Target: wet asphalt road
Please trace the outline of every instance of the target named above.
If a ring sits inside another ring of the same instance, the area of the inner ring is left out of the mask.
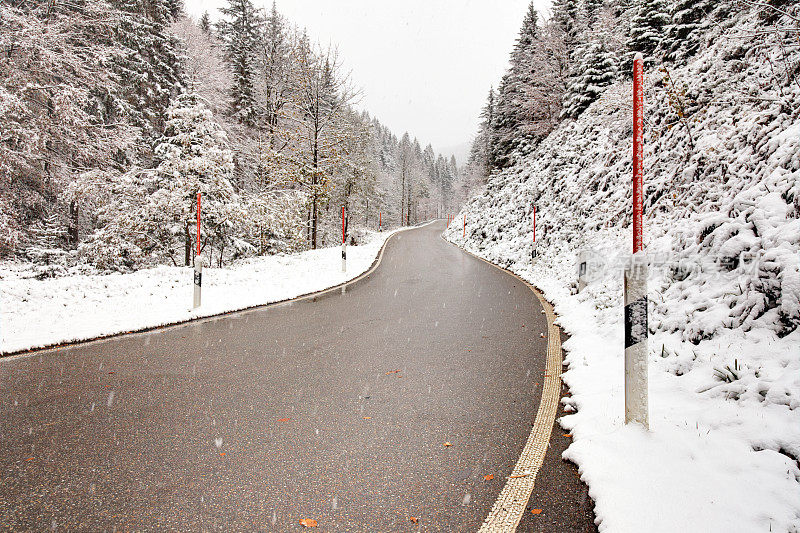
[[[346,291],[159,330],[49,351],[0,362],[0,530],[142,530],[299,531],[299,519],[316,519],[319,531],[474,531],[480,526],[522,450],[538,406],[546,347],[546,323],[535,296],[521,282],[441,241],[443,221],[392,237],[378,270]],[[549,451],[530,505],[545,509],[541,515],[524,517],[520,530],[591,531],[591,505],[573,467]]]

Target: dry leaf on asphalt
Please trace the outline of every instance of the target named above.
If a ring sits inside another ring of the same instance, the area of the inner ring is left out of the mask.
[[[395,374],[401,372],[401,370],[397,369],[399,370],[390,371],[385,373],[385,375]]]
[[[413,523],[418,523],[418,518],[412,516],[408,519]]]
[[[307,528],[312,528],[317,527],[318,524],[316,520],[310,519],[301,519],[300,522],[301,525]]]
[[[542,513],[542,509],[532,509],[531,512],[532,514],[537,515],[541,513]]]
[[[448,441],[443,444],[445,447],[449,447],[453,445]]]
[[[364,416],[363,418],[364,420],[368,420],[372,418],[371,416]]]
[[[277,420],[279,421],[277,422],[286,422],[291,420],[291,418],[282,418]]]
[[[492,480],[494,476],[492,475],[494,474],[489,474],[484,476],[484,480],[487,481]]]

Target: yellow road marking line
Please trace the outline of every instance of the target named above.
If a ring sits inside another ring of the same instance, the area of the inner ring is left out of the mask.
[[[487,517],[479,530],[480,533],[513,532],[518,526],[534,488],[536,476],[542,464],[548,447],[560,397],[562,361],[562,353],[559,327],[555,323],[555,314],[553,308],[540,291],[519,276],[459,247],[464,252],[516,278],[526,285],[538,298],[545,312],[548,325],[548,336],[546,364],[542,394],[534,425],[519,459]]]

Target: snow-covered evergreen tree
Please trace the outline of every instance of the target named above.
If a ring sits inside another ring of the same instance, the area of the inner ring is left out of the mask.
[[[179,7],[169,0],[110,0],[119,10],[119,14],[115,37],[119,47],[113,61],[113,69],[120,75],[125,117],[143,130],[145,143],[144,148],[162,131],[167,108],[172,98],[185,87],[180,43],[168,30],[168,25],[175,20],[179,12]]]
[[[537,74],[530,69],[531,58],[534,53],[538,36],[538,14],[533,3],[531,3],[525,16],[518,37],[511,54],[509,70],[503,78],[499,87],[494,122],[494,133],[492,139],[492,150],[496,164],[501,168],[509,165],[511,153],[525,140],[524,123],[530,119],[525,112],[524,100],[526,87],[530,85]]]
[[[635,53],[640,52],[645,56],[645,62],[653,64],[653,55],[664,37],[666,27],[670,20],[667,8],[663,0],[636,0],[633,8],[633,14],[631,18],[629,38],[626,44],[629,52],[630,63],[632,63],[632,58]]]
[[[198,24],[200,28],[205,34],[210,35],[212,31],[211,26],[210,16],[208,12],[209,11],[205,11],[201,17]]]
[[[580,26],[580,8],[578,0],[554,0],[552,7],[552,18],[554,23],[562,30],[568,54],[571,55],[577,45]]]
[[[604,0],[584,0],[583,6],[585,26],[589,31],[594,30],[601,12],[604,6]]]
[[[184,248],[184,260],[186,265],[190,265],[193,246],[194,234],[191,230],[196,223],[196,194],[202,193],[202,245],[210,244],[218,246],[222,255],[231,238],[230,231],[237,217],[238,199],[231,183],[233,168],[232,153],[226,145],[226,134],[213,119],[211,113],[195,94],[181,94],[170,107],[164,134],[156,149],[159,164],[155,171],[155,191],[150,195],[149,214],[169,225],[171,234],[182,237]]]
[[[690,56],[696,52],[699,48],[703,33],[701,30],[706,13],[710,10],[707,0],[675,0],[671,7],[671,23],[661,44],[666,59],[675,60]]]
[[[569,118],[577,118],[590,104],[596,100],[608,86],[612,84],[616,77],[616,68],[617,58],[605,48],[604,37],[601,33],[594,41],[576,50],[578,62],[575,68],[575,74],[567,91],[564,95],[564,101],[562,113],[562,117]]]
[[[255,125],[258,119],[259,112],[255,93],[257,56],[263,33],[263,15],[256,9],[251,0],[229,0],[227,6],[219,9],[225,18],[216,23],[217,34],[225,44],[226,58],[233,75],[230,110],[233,116],[245,125]]]
[[[84,195],[95,197],[105,193],[107,200],[98,208],[97,215],[101,225],[80,248],[83,255],[100,268],[133,268],[142,263],[156,263],[168,258],[175,264],[191,265],[196,243],[196,194],[202,194],[201,247],[211,259],[216,247],[218,263],[224,258],[225,249],[235,241],[232,231],[243,214],[238,197],[230,181],[233,169],[232,155],[226,144],[226,133],[214,122],[211,113],[195,94],[182,94],[175,99],[169,109],[164,133],[155,150],[159,163],[154,170],[133,169],[119,177],[107,173],[89,172],[82,175],[75,189]]]

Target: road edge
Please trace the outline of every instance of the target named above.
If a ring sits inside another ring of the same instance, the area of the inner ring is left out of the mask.
[[[52,343],[33,348],[4,352],[0,352],[0,361],[11,360],[34,355],[41,352],[100,342],[125,336],[140,334],[177,327],[183,326],[189,323],[218,320],[226,316],[270,307],[283,305],[293,302],[316,298],[343,289],[364,279],[373,273],[381,263],[384,252],[389,242],[394,236],[407,231],[421,228],[433,223],[436,219],[417,225],[397,229],[387,237],[369,268],[357,276],[342,283],[293,297],[244,307],[214,314],[190,318],[173,322],[126,331],[101,335],[79,340]]]
[[[540,402],[531,432],[520,456],[511,474],[507,479],[491,510],[479,530],[480,533],[513,532],[517,529],[534,489],[537,474],[543,463],[549,444],[561,394],[561,380],[563,356],[561,345],[561,330],[555,323],[556,316],[552,305],[536,287],[516,274],[485,259],[476,255],[448,240],[442,235],[444,241],[477,259],[512,276],[527,286],[536,296],[545,312],[548,328],[547,355]]]

